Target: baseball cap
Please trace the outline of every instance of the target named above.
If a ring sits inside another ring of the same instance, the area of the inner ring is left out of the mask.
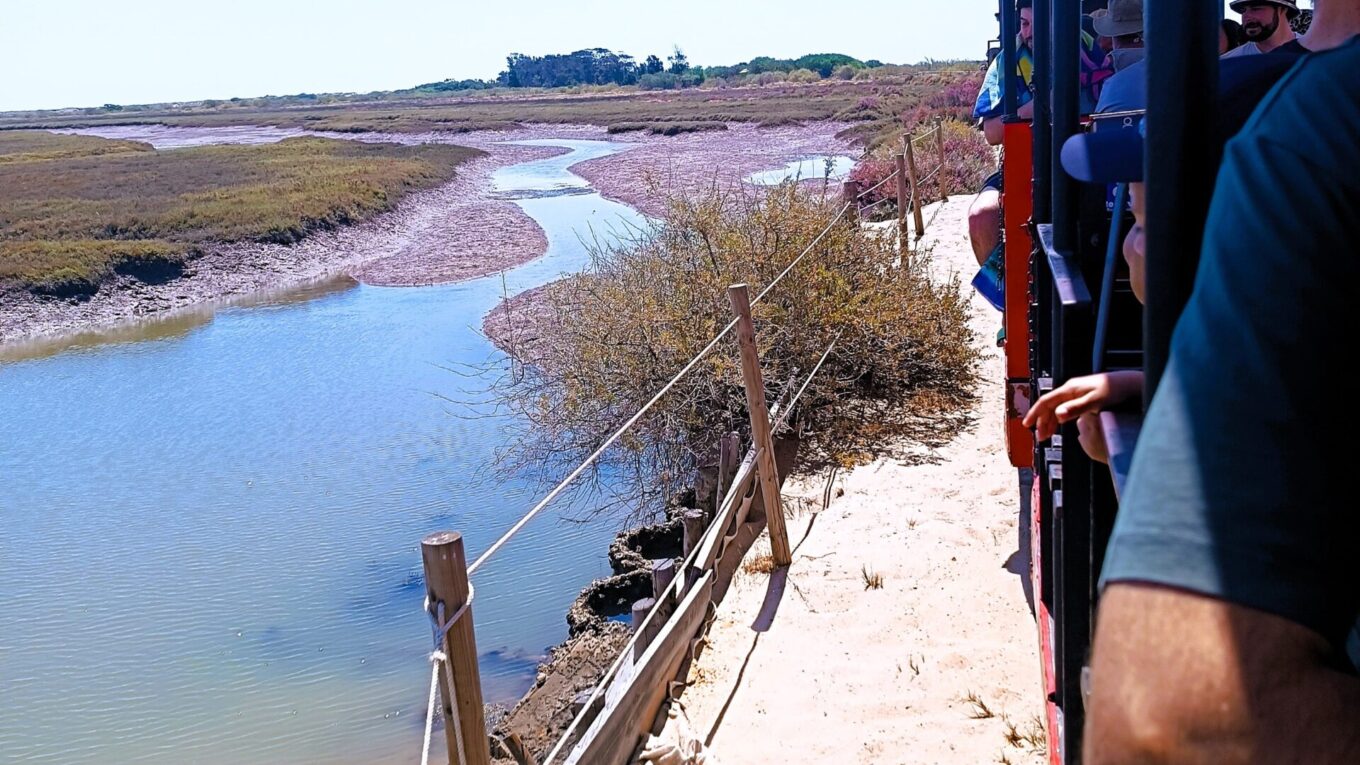
[[[1074,178],[1084,182],[1102,184],[1143,182],[1144,172],[1144,121],[1140,120],[1136,126],[1099,130],[1074,136],[1064,144],[1061,155],[1062,167]]]

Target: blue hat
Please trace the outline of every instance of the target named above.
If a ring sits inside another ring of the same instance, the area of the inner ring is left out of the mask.
[[[1061,155],[1062,166],[1074,178],[1084,182],[1101,184],[1142,182],[1144,174],[1144,138],[1141,126],[1099,130],[1074,136],[1064,144]]]

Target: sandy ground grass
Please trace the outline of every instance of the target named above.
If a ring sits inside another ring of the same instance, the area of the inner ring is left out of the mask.
[[[838,475],[827,493],[827,475],[792,481],[786,493],[791,541],[797,546],[791,570],[772,578],[759,563],[769,544],[755,548],[721,610],[682,700],[697,732],[723,764],[804,763],[1042,763],[1042,697],[1036,632],[1020,574],[1029,564],[1020,546],[1018,475],[1003,453],[1002,358],[993,344],[1000,317],[976,295],[971,304],[983,354],[981,385],[967,432],[941,449],[915,451],[911,458],[883,459]],[[955,271],[969,278],[977,268],[964,235],[968,198],[956,197],[942,206],[926,242],[934,242],[934,270],[942,278]]]

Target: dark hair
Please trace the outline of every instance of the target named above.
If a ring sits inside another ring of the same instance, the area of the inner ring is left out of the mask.
[[[1224,19],[1222,22],[1222,29],[1227,38],[1229,51],[1233,50],[1242,46],[1247,42],[1245,31],[1240,23],[1231,19]]]
[[[1032,9],[1033,7],[1033,0],[1017,0],[1017,10]]]

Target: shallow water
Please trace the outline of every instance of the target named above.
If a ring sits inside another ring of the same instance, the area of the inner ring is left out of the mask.
[[[456,285],[410,289],[361,286],[343,278],[304,290],[43,346],[0,362],[0,760],[40,763],[195,763],[409,762],[418,756],[428,680],[429,626],[421,610],[419,539],[435,530],[461,530],[474,557],[531,505],[545,488],[531,476],[498,477],[489,466],[513,421],[462,418],[448,399],[478,401],[486,381],[458,374],[500,356],[479,333],[482,318],[503,295],[500,275]],[[566,635],[565,610],[584,583],[607,572],[606,547],[614,529],[608,522],[568,523],[568,506],[547,511],[477,576],[476,627],[488,700],[514,700],[532,683],[536,658]],[[594,141],[554,141],[574,154],[504,169],[495,184],[546,228],[549,255],[506,274],[503,288],[514,294],[586,265],[586,237],[642,222],[633,210],[595,195],[567,166],[626,147]]]
[[[855,166],[855,159],[845,156],[814,156],[792,161],[782,168],[755,173],[747,177],[746,181],[754,185],[774,186],[787,181],[826,180],[841,180],[848,176]]]

